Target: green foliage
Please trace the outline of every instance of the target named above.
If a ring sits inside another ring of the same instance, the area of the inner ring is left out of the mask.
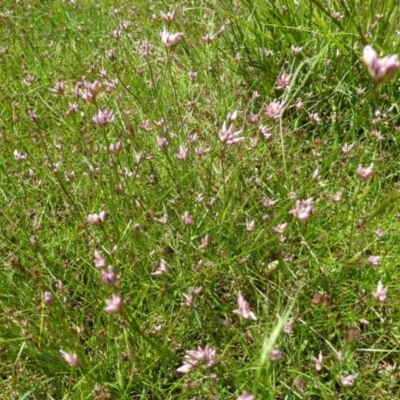
[[[160,1],[138,3],[78,1],[3,2],[0,7],[2,46],[0,50],[0,139],[3,147],[0,157],[0,255],[2,262],[0,345],[1,399],[237,399],[245,389],[259,399],[371,399],[398,398],[399,276],[397,256],[399,252],[399,163],[398,78],[374,89],[361,61],[363,47],[369,43],[382,55],[395,54],[399,47],[396,15],[399,11],[398,1],[310,0],[179,1],[168,5]],[[217,351],[213,367],[197,366],[188,374],[177,373],[187,351],[208,345]],[[96,249],[119,276],[119,287],[106,286],[92,261]],[[314,199],[310,218],[302,222],[290,213],[296,200]],[[184,35],[175,49],[167,48],[158,36],[164,27]],[[104,301],[121,292],[125,302],[119,314],[106,314]],[[235,314],[239,290],[257,317],[257,321]],[[231,145],[223,144],[220,136],[224,120],[243,140]],[[276,99],[283,105],[283,118],[267,119],[265,107]],[[113,122],[99,126],[92,120],[101,110],[116,113]],[[379,281],[389,288],[384,303],[372,297]],[[79,357],[79,366],[71,368],[60,355],[60,349]],[[374,163],[372,178],[361,180],[356,168]],[[96,79],[102,84],[95,101],[84,101]],[[104,224],[89,224],[88,214],[107,212]],[[168,26],[159,14],[176,9],[176,19]],[[285,72],[290,78],[286,88],[277,89],[277,78]],[[315,359],[320,352],[325,356],[321,372],[315,369]],[[341,378],[359,373],[351,386],[342,385]],[[283,358],[273,363],[269,354],[278,348]],[[164,259],[168,266],[166,273],[154,276]],[[157,138],[166,138],[169,147],[160,150]],[[379,256],[381,266],[371,266],[370,256]],[[192,224],[182,221],[186,211],[194,218]],[[45,292],[53,294],[54,302],[45,303]],[[284,333],[286,325],[293,321],[293,333]],[[194,298],[186,307],[184,294]],[[66,87],[56,93],[57,82]],[[265,199],[278,201],[269,207]]]

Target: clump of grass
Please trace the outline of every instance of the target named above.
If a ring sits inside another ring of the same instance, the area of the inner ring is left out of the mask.
[[[1,102],[1,256],[3,260],[1,342],[2,392],[6,398],[126,399],[133,398],[197,399],[364,398],[388,399],[397,397],[398,289],[398,182],[397,59],[395,55],[399,42],[394,18],[397,2],[298,2],[228,1],[179,2],[167,8],[161,1],[151,4],[66,2],[1,5],[3,46],[0,50]]]

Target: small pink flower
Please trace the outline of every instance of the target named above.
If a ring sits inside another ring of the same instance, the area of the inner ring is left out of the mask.
[[[181,145],[179,149],[179,151],[177,155],[176,156],[179,161],[182,161],[186,159],[188,154],[189,148],[187,146],[183,145]]]
[[[167,24],[171,24],[174,21],[175,17],[175,11],[171,11],[166,13],[162,12],[160,14],[162,18]]]
[[[311,122],[316,125],[320,125],[321,123],[321,119],[318,115],[318,113],[309,113],[308,116]]]
[[[165,27],[164,28],[160,35],[162,41],[169,49],[174,50],[175,48],[180,42],[184,34],[180,32],[176,33],[169,33]]]
[[[187,373],[191,371],[195,367],[199,365],[204,365],[207,369],[213,366],[215,362],[216,350],[207,345],[204,349],[200,346],[197,347],[197,350],[191,350],[187,351],[184,358],[185,360],[183,365],[177,369],[177,372],[183,373]]]
[[[232,312],[246,319],[250,318],[254,320],[257,320],[257,318],[253,312],[250,309],[249,303],[243,298],[241,291],[239,291],[238,294],[238,301],[237,299],[238,305],[238,309]]]
[[[89,224],[96,225],[101,225],[103,224],[105,220],[107,215],[105,211],[103,211],[98,214],[89,214],[88,216],[88,220]]]
[[[169,143],[167,139],[166,138],[157,136],[156,138],[157,144],[160,150],[164,151],[169,147]]]
[[[107,269],[108,270],[103,270],[101,271],[102,279],[103,283],[109,286],[113,286],[113,287],[118,285],[118,278],[112,266],[110,264]]]
[[[341,384],[345,387],[351,386],[354,382],[358,375],[358,373],[354,373],[343,377],[341,377]]]
[[[255,396],[248,392],[247,391],[243,391],[243,393],[236,399],[239,400],[255,400]]]
[[[295,204],[295,208],[290,211],[289,212],[289,213],[294,215],[295,218],[301,221],[309,220],[308,219],[312,210],[313,199],[311,198],[310,198],[306,200],[297,200]]]
[[[210,237],[211,236],[207,235],[201,240],[201,245],[200,243],[199,249],[205,249],[209,244]]]
[[[372,266],[379,266],[381,265],[380,261],[381,257],[379,256],[370,256],[368,259],[368,263]]]
[[[121,309],[123,304],[123,298],[121,294],[113,294],[112,298],[110,299],[106,299],[106,304],[105,311],[110,314],[114,314],[118,313]]]
[[[286,334],[291,334],[293,330],[294,322],[294,320],[292,319],[288,321],[287,321],[284,326],[283,331]]]
[[[79,364],[79,359],[76,353],[70,354],[72,353],[68,353],[63,350],[60,350],[59,352],[64,359],[67,364],[72,367],[77,367]]]
[[[388,287],[383,288],[382,282],[380,281],[379,280],[376,291],[375,290],[372,294],[375,300],[380,301],[378,302],[383,302],[385,301],[387,297]]]
[[[43,299],[44,303],[49,304],[53,302],[54,302],[54,297],[52,293],[47,291],[46,290],[43,294]]]
[[[105,259],[98,250],[95,250],[94,253],[94,259],[93,259],[95,267],[99,269],[100,269],[104,268],[106,264],[106,260]]]
[[[99,110],[97,114],[92,118],[92,120],[96,125],[101,126],[106,125],[114,121],[115,117],[115,114],[111,111],[104,111]]]
[[[278,225],[275,227],[270,230],[274,233],[281,234],[286,230],[288,224],[287,223],[283,223],[283,224]]]
[[[19,162],[26,161],[28,159],[28,155],[26,153],[24,154],[20,153],[19,151],[15,149],[14,152],[14,159]]]
[[[343,195],[343,191],[338,191],[338,192],[332,195],[331,198],[332,200],[336,202],[340,202],[341,200]]]
[[[317,372],[321,371],[323,366],[323,356],[321,351],[318,356],[318,358],[314,358],[315,364],[315,368]]]
[[[292,51],[294,55],[296,55],[300,54],[303,49],[303,47],[297,47],[293,45],[291,47],[291,51]]]
[[[289,87],[292,78],[292,74],[288,74],[284,71],[277,79],[276,81],[276,85],[277,89],[285,89]]]
[[[270,353],[270,357],[271,361],[276,362],[282,359],[282,354],[280,350],[278,349],[273,349]]]
[[[373,172],[374,165],[372,162],[369,167],[365,168],[360,164],[357,169],[357,173],[362,180],[366,180],[370,178],[372,176]]]
[[[220,139],[224,144],[231,145],[235,144],[244,140],[244,137],[239,137],[240,133],[242,132],[241,130],[234,132],[234,125],[232,122],[227,130],[226,126],[226,122],[224,122],[222,128],[220,132]]]
[[[378,58],[377,54],[371,46],[368,45],[364,47],[363,54],[363,60],[364,64],[368,71],[373,81],[376,86],[384,83],[390,80],[396,73],[400,66],[398,60],[397,55],[393,55],[382,58]]]
[[[193,304],[193,300],[194,302],[193,296],[192,296],[188,294],[182,293],[182,294],[185,299],[185,301],[180,304],[183,307],[185,307],[190,308]]]
[[[251,232],[255,230],[255,220],[251,220],[253,221],[246,221],[246,230],[249,232]]]
[[[184,215],[182,217],[182,222],[186,225],[191,225],[193,222],[193,218],[191,214],[187,211],[185,211]]]
[[[271,119],[278,120],[282,117],[284,110],[284,105],[282,101],[279,101],[275,100],[269,104],[265,106],[265,113],[267,117]]]
[[[379,226],[375,232],[375,234],[380,240],[384,235],[384,234],[383,230],[381,226]]]
[[[159,267],[155,272],[151,273],[151,275],[156,276],[161,275],[167,272],[167,270],[169,266],[167,262],[166,262],[162,257],[160,261],[160,265]]]

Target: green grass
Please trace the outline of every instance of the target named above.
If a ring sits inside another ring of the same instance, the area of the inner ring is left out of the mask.
[[[400,300],[399,160],[398,77],[375,89],[362,61],[363,46],[371,44],[381,56],[398,53],[400,42],[396,17],[400,9],[396,1],[281,1],[243,0],[158,2],[99,1],[57,1],[47,2],[2,2],[1,9],[0,99],[0,202],[0,249],[2,277],[0,285],[0,399],[236,399],[246,390],[258,399],[399,399],[398,378]],[[208,346],[217,351],[211,366],[199,365],[186,374],[179,373],[186,351]],[[176,18],[167,30],[184,34],[174,51],[165,47],[159,35],[165,25],[159,13],[176,10]],[[105,285],[93,261],[96,249],[119,276],[117,287]],[[243,141],[225,146],[219,136],[225,120],[229,128],[233,111],[238,110],[233,124]],[[310,217],[302,222],[290,213],[297,200],[314,199]],[[276,99],[285,104],[282,119],[267,119],[265,107]],[[235,315],[239,290],[258,320]],[[125,302],[119,313],[107,314],[105,300],[120,292]],[[95,102],[86,102],[81,96],[96,79],[102,84]],[[113,122],[98,126],[91,120],[100,110],[116,113]],[[79,366],[71,368],[58,351],[78,354]],[[379,281],[389,290],[383,303],[372,296]],[[293,76],[286,90],[277,89],[276,80],[284,72]],[[375,164],[371,179],[361,180],[356,168]],[[106,211],[104,224],[91,225],[87,215]],[[358,376],[350,386],[342,385],[342,378],[357,372]],[[168,265],[166,273],[153,276],[163,258]],[[58,81],[66,85],[63,94],[51,92]],[[315,361],[321,351],[324,358],[321,371],[317,371]],[[187,157],[181,160],[176,157],[182,145],[188,149]],[[369,256],[380,256],[380,266],[370,266]],[[282,358],[273,362],[270,351],[279,348]],[[160,150],[156,137],[168,140],[168,148]],[[181,220],[186,211],[194,218],[190,225]],[[284,233],[274,233],[274,227],[287,223]],[[44,302],[45,291],[53,294],[54,302]],[[268,139],[260,133],[261,125],[269,127]],[[293,320],[293,332],[284,333],[285,325]],[[185,307],[185,294],[193,297],[193,303]],[[343,191],[341,201],[331,199],[336,192]],[[265,206],[265,199],[278,200],[274,206]],[[67,113],[72,104],[78,105],[77,113]],[[207,234],[209,245],[198,248]],[[354,146],[347,152],[341,151],[345,144]],[[320,118],[319,124],[312,121],[311,114]],[[110,151],[120,141],[121,150]],[[291,48],[302,47],[297,56]],[[383,238],[375,233],[381,226]]]

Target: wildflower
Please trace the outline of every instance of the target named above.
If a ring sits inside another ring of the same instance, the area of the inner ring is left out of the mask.
[[[278,349],[273,349],[270,353],[270,357],[271,361],[275,361],[274,362],[278,361],[282,358],[282,354],[280,350]]]
[[[43,300],[46,304],[50,304],[51,303],[54,301],[54,297],[52,293],[47,291],[46,290],[43,294]]]
[[[308,116],[311,122],[315,124],[316,125],[320,125],[321,123],[321,119],[318,114],[319,113],[309,113]]]
[[[119,153],[122,147],[122,140],[120,140],[116,143],[111,143],[109,147],[109,150],[111,154],[116,155]]]
[[[200,346],[197,347],[197,350],[191,350],[187,351],[184,357],[185,360],[182,366],[177,369],[177,372],[183,373],[187,373],[191,371],[195,367],[199,365],[204,365],[207,369],[213,366],[215,362],[216,350],[206,345],[204,349]]]
[[[103,211],[98,214],[89,214],[88,216],[88,220],[89,224],[96,225],[102,225],[102,224],[105,220],[107,215],[105,211]]]
[[[277,79],[276,81],[276,85],[277,89],[286,89],[290,84],[292,78],[292,74],[288,74],[284,71]]]
[[[92,120],[96,125],[101,126],[106,125],[112,122],[115,118],[115,114],[111,111],[106,111],[102,112],[100,109],[97,114],[92,118]]]
[[[308,219],[310,214],[312,210],[313,199],[311,198],[310,198],[306,200],[297,200],[295,204],[295,208],[290,211],[289,212],[289,213],[294,215],[294,217],[301,221],[304,221]]]
[[[183,33],[177,32],[179,33],[174,33],[172,34],[167,31],[165,27],[164,28],[160,35],[162,41],[169,49],[174,50],[181,40],[182,36],[183,38]]]
[[[98,250],[95,250],[94,253],[94,264],[96,268],[100,269],[104,268],[106,264],[106,260],[105,259]]]
[[[154,272],[150,274],[155,276],[165,274],[163,273],[167,272],[167,268],[170,266],[168,264],[162,257],[160,261],[160,265],[159,268]]]
[[[275,100],[269,104],[265,106],[265,113],[268,118],[276,120],[280,119],[282,117],[284,109],[284,105],[282,101],[279,101]]]
[[[117,286],[118,282],[118,278],[112,266],[110,264],[107,269],[107,271],[103,270],[101,271],[102,279],[103,283],[110,286]]]
[[[106,299],[106,304],[105,311],[110,314],[114,314],[118,313],[121,309],[123,304],[123,299],[121,294],[113,294],[112,298],[110,299]]]
[[[378,58],[377,54],[371,46],[368,45],[364,47],[363,54],[363,60],[364,64],[368,71],[372,79],[375,86],[382,84],[389,81],[396,73],[400,66],[398,60],[397,55],[393,55],[382,58]]]
[[[270,230],[274,233],[281,234],[286,230],[288,224],[287,223],[283,223],[283,224],[278,225],[275,227]]]
[[[15,149],[13,155],[14,153],[14,159],[19,162],[20,162],[24,161],[28,159],[28,155],[26,153],[24,154],[20,153],[17,149]]]
[[[201,244],[199,245],[199,249],[204,249],[208,246],[210,238],[210,237],[211,236],[207,235],[201,240]]]
[[[351,386],[354,382],[358,375],[358,373],[354,373],[340,378],[341,382],[341,384],[345,387]]]
[[[383,288],[382,282],[380,281],[379,280],[376,291],[375,290],[372,294],[375,300],[380,301],[378,302],[383,302],[385,301],[387,297],[388,287]]]
[[[303,49],[303,47],[297,47],[293,45],[291,47],[291,51],[292,51],[294,55],[296,55],[300,54]]]
[[[79,359],[76,353],[71,354],[64,351],[65,350],[60,350],[59,352],[64,359],[67,364],[72,367],[77,367],[79,364]]]
[[[193,222],[193,218],[191,214],[187,211],[185,211],[183,216],[182,217],[182,222],[186,225],[191,225]]]
[[[294,320],[292,319],[288,321],[287,321],[284,326],[283,328],[283,332],[286,334],[291,334],[293,330]]]
[[[169,147],[169,143],[167,139],[166,138],[157,136],[156,138],[157,144],[160,150],[164,151]]]
[[[55,86],[51,89],[49,90],[52,92],[57,95],[61,95],[64,94],[65,89],[65,85],[64,83],[59,81],[60,82],[56,82]]]
[[[362,180],[366,180],[372,176],[374,165],[372,162],[369,167],[365,168],[360,164],[357,169],[357,173]]]
[[[241,130],[234,132],[234,126],[232,122],[227,130],[226,126],[226,122],[224,122],[222,128],[220,132],[220,138],[221,142],[226,143],[224,144],[231,145],[237,143],[244,140],[244,137],[239,137],[240,133],[242,132]]]
[[[193,304],[194,299],[192,298],[194,297],[188,294],[183,293],[182,295],[185,297],[185,301],[180,304],[182,307],[186,307],[190,308]]]
[[[255,400],[255,396],[248,392],[247,391],[243,391],[243,393],[236,399],[239,400]]]
[[[343,194],[343,191],[339,191],[337,192],[331,196],[331,199],[336,202],[340,202],[342,198]]]
[[[166,13],[162,12],[160,14],[162,18],[168,25],[172,23],[174,21],[175,17],[175,11],[171,11]]]
[[[180,145],[179,151],[176,157],[179,161],[182,161],[186,159],[188,154],[189,149],[188,147],[184,145]]]
[[[250,309],[249,303],[243,298],[241,291],[239,291],[238,296],[238,301],[237,299],[238,305],[238,309],[232,312],[246,319],[250,318],[254,320],[258,320],[257,319],[255,315]]]
[[[255,220],[251,220],[253,221],[246,221],[246,230],[249,232],[251,232],[255,230]]]
[[[268,198],[264,197],[262,200],[262,205],[265,207],[271,207],[277,204],[278,200],[272,200]]]
[[[352,144],[345,143],[342,147],[342,151],[343,153],[347,153],[352,150],[353,146],[354,148],[354,143]]]
[[[68,111],[67,109],[66,115],[71,115],[75,114],[78,110],[78,105],[74,103],[70,103],[69,106]]]
[[[321,351],[318,356],[318,358],[314,358],[315,364],[315,368],[318,372],[322,370],[323,364],[323,356]]]
[[[384,235],[384,234],[383,230],[381,226],[378,226],[377,231],[376,229],[375,234],[379,239],[383,237]]]
[[[368,259],[368,263],[372,266],[379,266],[381,265],[380,261],[381,257],[379,256],[370,256]]]

